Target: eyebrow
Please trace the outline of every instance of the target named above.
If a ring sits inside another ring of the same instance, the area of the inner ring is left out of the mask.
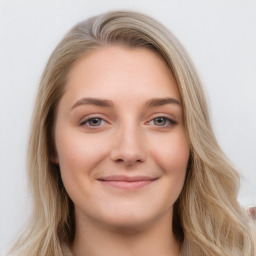
[[[169,97],[165,98],[154,98],[149,100],[146,104],[146,106],[151,107],[155,107],[164,105],[169,104],[174,104],[181,105],[180,101],[174,98],[170,98]]]
[[[114,105],[112,101],[106,99],[90,98],[83,98],[79,100],[71,107],[71,110],[75,108],[76,107],[83,105],[93,105],[103,107],[111,107]],[[168,104],[172,104],[181,105],[181,104],[177,99],[168,97],[166,98],[153,98],[146,102],[145,106],[150,107],[155,107],[164,105]]]
[[[78,106],[83,105],[92,105],[104,107],[109,107],[113,106],[113,103],[110,101],[105,99],[89,98],[83,98],[79,100],[72,106],[71,110],[72,109],[73,109]]]

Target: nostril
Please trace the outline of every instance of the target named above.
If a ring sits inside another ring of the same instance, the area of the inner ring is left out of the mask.
[[[117,163],[123,163],[127,165],[132,165],[136,163],[140,163],[144,161],[145,161],[146,155],[146,150],[144,149],[144,145],[137,139],[130,139],[131,135],[126,138],[121,137],[114,143],[116,143],[111,150],[109,155],[112,161],[116,162]]]
[[[132,159],[122,158],[124,159],[120,158],[118,159],[116,159],[115,162],[119,163],[123,163],[128,166],[134,165],[134,164],[138,163],[142,163],[143,161],[144,160],[137,158],[139,159]]]

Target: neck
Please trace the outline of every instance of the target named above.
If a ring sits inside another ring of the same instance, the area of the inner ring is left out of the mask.
[[[180,251],[180,243],[175,238],[172,229],[172,219],[169,213],[148,227],[130,230],[124,230],[120,228],[113,229],[102,227],[92,222],[87,222],[81,221],[81,218],[76,218],[76,232],[74,241],[71,249],[74,256],[104,256],[108,255],[115,256],[139,256],[143,255],[152,256],[158,255],[165,256],[178,256]]]

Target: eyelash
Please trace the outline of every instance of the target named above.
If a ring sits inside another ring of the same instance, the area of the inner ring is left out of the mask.
[[[158,116],[145,123],[147,124],[151,124],[153,121],[153,125],[155,125],[157,127],[169,127],[177,124],[177,122],[170,118],[163,116]],[[91,117],[89,116],[88,118],[80,123],[81,126],[85,125],[90,128],[95,129],[96,129],[101,126],[102,126],[102,122],[104,124],[108,122],[103,119],[103,118],[97,116],[93,117]],[[164,120],[164,124],[162,125],[156,125],[155,122],[157,119],[161,119]],[[100,121],[100,124],[98,125],[93,125],[89,124],[90,121],[94,121],[92,120],[96,120]]]
[[[99,127],[99,125],[89,125],[86,123],[90,123],[88,122],[95,120],[99,120],[101,125],[102,121],[103,122],[107,123],[103,118],[95,116],[96,117],[89,117],[85,120],[80,123],[81,126],[85,125],[91,128],[92,127]]]
[[[152,122],[154,123],[154,121],[158,120],[156,119],[161,119],[165,121],[163,125],[156,125],[155,123],[155,126],[160,127],[167,127],[172,126],[177,124],[177,122],[170,118],[163,116],[158,116],[152,119],[148,122],[146,123],[149,124]]]

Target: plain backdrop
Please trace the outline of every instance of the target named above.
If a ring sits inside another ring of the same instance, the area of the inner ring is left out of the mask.
[[[144,12],[165,24],[180,40],[187,49],[195,63],[199,71],[206,88],[214,131],[221,146],[226,154],[242,175],[241,187],[239,195],[239,202],[244,206],[256,205],[256,64],[256,2],[248,0],[161,0],[154,1],[146,0],[124,0],[94,1],[80,0],[75,1],[67,0],[21,0],[0,0],[0,137],[0,252],[2,256],[25,222],[30,212],[30,201],[26,186],[26,149],[30,121],[35,95],[42,72],[49,56],[57,44],[68,30],[78,22],[97,14],[110,10],[126,9]]]

